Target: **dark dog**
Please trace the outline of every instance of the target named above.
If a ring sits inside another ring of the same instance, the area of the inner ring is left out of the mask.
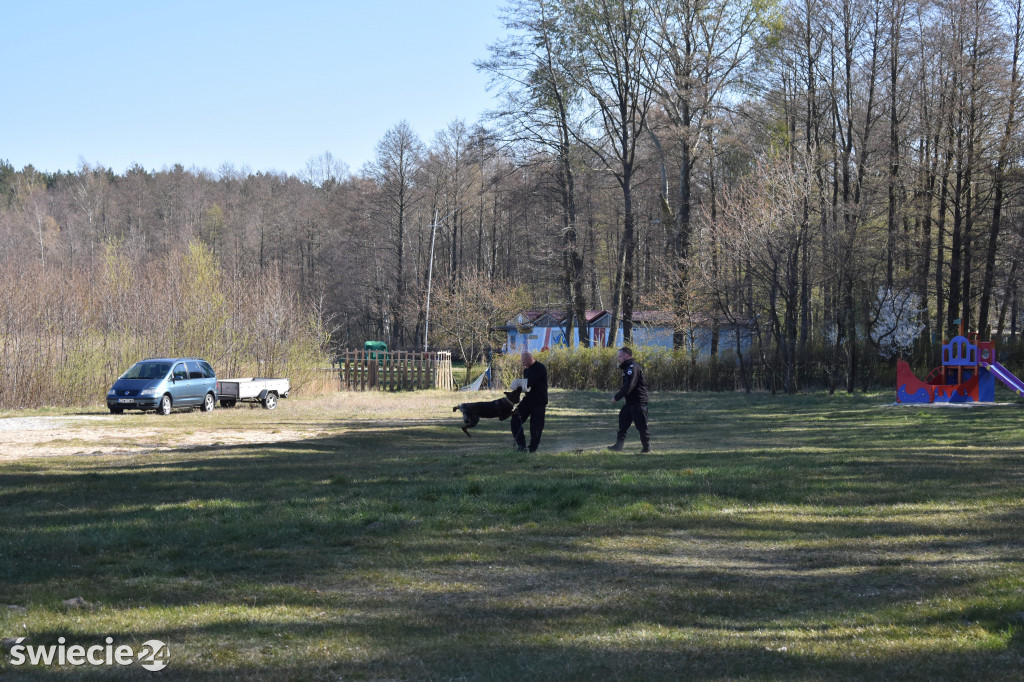
[[[481,418],[495,418],[501,421],[508,419],[513,413],[522,396],[522,388],[517,387],[514,391],[504,393],[505,397],[492,401],[464,403],[454,406],[453,411],[462,411],[464,424],[461,428],[467,436],[471,436],[468,430],[477,425]]]

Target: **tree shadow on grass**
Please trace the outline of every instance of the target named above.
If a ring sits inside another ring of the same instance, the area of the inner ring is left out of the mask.
[[[982,451],[929,456],[872,449],[822,455],[768,451],[752,437],[746,446],[641,458],[597,451],[523,456],[460,439],[445,425],[418,424],[382,429],[379,424],[352,424],[339,436],[266,445],[200,448],[136,460],[70,460],[5,467],[0,486],[5,525],[0,540],[0,584],[8,600],[46,609],[76,594],[115,611],[141,606],[210,608],[275,603],[291,609],[321,609],[324,619],[249,622],[226,617],[216,624],[156,629],[148,635],[193,649],[209,641],[234,652],[276,645],[300,648],[312,641],[366,641],[370,653],[319,654],[310,662],[259,653],[260,665],[194,661],[194,650],[178,672],[189,679],[240,678],[315,679],[338,675],[374,678],[533,678],[719,679],[723,677],[881,679],[898,670],[904,679],[996,679],[1021,675],[1021,640],[1009,614],[1024,610],[1019,596],[993,585],[1020,571],[1019,473],[1009,458]],[[924,638],[929,628],[1011,629],[1006,643],[994,651],[977,641],[939,652],[913,643],[870,654],[843,626],[897,630],[893,637]],[[935,607],[947,595],[972,604],[971,609]],[[45,642],[68,633],[42,630],[32,639]]]

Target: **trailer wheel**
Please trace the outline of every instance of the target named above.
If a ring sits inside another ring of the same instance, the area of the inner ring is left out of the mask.
[[[261,401],[264,408],[270,410],[274,409],[277,405],[278,395],[274,392],[268,392],[263,400]]]
[[[220,405],[225,408],[231,408],[235,406],[236,402],[235,400],[227,399],[220,400]]]

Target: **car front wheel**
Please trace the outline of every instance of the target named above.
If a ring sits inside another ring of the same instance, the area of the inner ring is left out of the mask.
[[[157,411],[157,413],[165,416],[171,414],[172,405],[172,401],[170,395],[166,394],[161,398]]]

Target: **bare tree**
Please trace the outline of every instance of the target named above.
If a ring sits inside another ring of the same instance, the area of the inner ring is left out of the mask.
[[[415,176],[422,161],[423,145],[406,121],[402,121],[388,131],[377,145],[375,161],[368,166],[368,172],[377,185],[381,207],[381,217],[390,235],[392,251],[394,258],[388,283],[395,288],[390,311],[396,343],[401,346],[405,343],[404,323],[402,319],[402,310],[407,290],[406,257],[407,227],[411,208],[418,198],[415,194]]]
[[[623,222],[620,246],[622,267],[621,310],[623,336],[626,341],[631,341],[635,298],[634,283],[636,242],[633,185],[638,163],[637,152],[655,97],[648,84],[658,79],[651,58],[653,16],[648,4],[639,0],[569,0],[570,20],[581,69],[570,73],[575,82],[587,95],[595,111],[584,133],[595,132],[595,137],[585,135],[578,138],[616,179],[621,190]],[[610,337],[615,339],[618,308],[618,300],[613,303],[613,324]]]
[[[576,177],[573,138],[578,132],[579,86],[568,75],[578,70],[563,3],[547,0],[519,0],[509,6],[505,21],[511,37],[490,47],[491,59],[477,63],[478,67],[492,75],[492,82],[504,96],[503,107],[494,114],[503,125],[510,139],[550,150],[556,161],[556,177],[561,209],[561,229],[568,318],[567,337],[572,339],[573,321],[579,327],[580,345],[589,345],[584,288],[584,271],[577,226]]]
[[[440,288],[432,303],[431,335],[435,345],[457,349],[466,364],[468,380],[471,371],[488,350],[502,348],[504,333],[501,329],[514,314],[522,310],[526,300],[522,289],[508,283],[490,279],[485,273],[470,271],[464,274],[458,286],[453,288]]]
[[[1002,133],[999,139],[997,157],[993,173],[993,187],[992,214],[985,254],[984,273],[978,319],[979,330],[987,335],[990,315],[990,305],[995,281],[996,259],[999,242],[1007,184],[1007,175],[1013,160],[1018,157],[1019,118],[1017,110],[1020,104],[1021,86],[1020,59],[1024,41],[1024,2],[1020,0],[1006,0],[1004,4],[1005,14],[1004,19],[1009,40],[1009,78],[1004,87],[1007,92]]]
[[[672,157],[679,170],[674,191],[670,190],[665,151],[660,133],[652,126],[648,128],[655,145],[661,176],[659,188],[663,221],[672,228],[671,246],[679,300],[685,299],[686,263],[690,248],[692,229],[694,169],[703,146],[715,138],[711,129],[713,118],[727,110],[726,98],[740,94],[760,40],[767,33],[766,6],[756,2],[737,2],[722,0],[660,0],[652,3],[656,31],[652,57],[662,64],[657,72],[662,77],[651,82],[666,120],[665,135],[672,142]],[[674,341],[677,346],[684,340],[678,332]],[[712,157],[717,150],[711,148],[706,153]]]

